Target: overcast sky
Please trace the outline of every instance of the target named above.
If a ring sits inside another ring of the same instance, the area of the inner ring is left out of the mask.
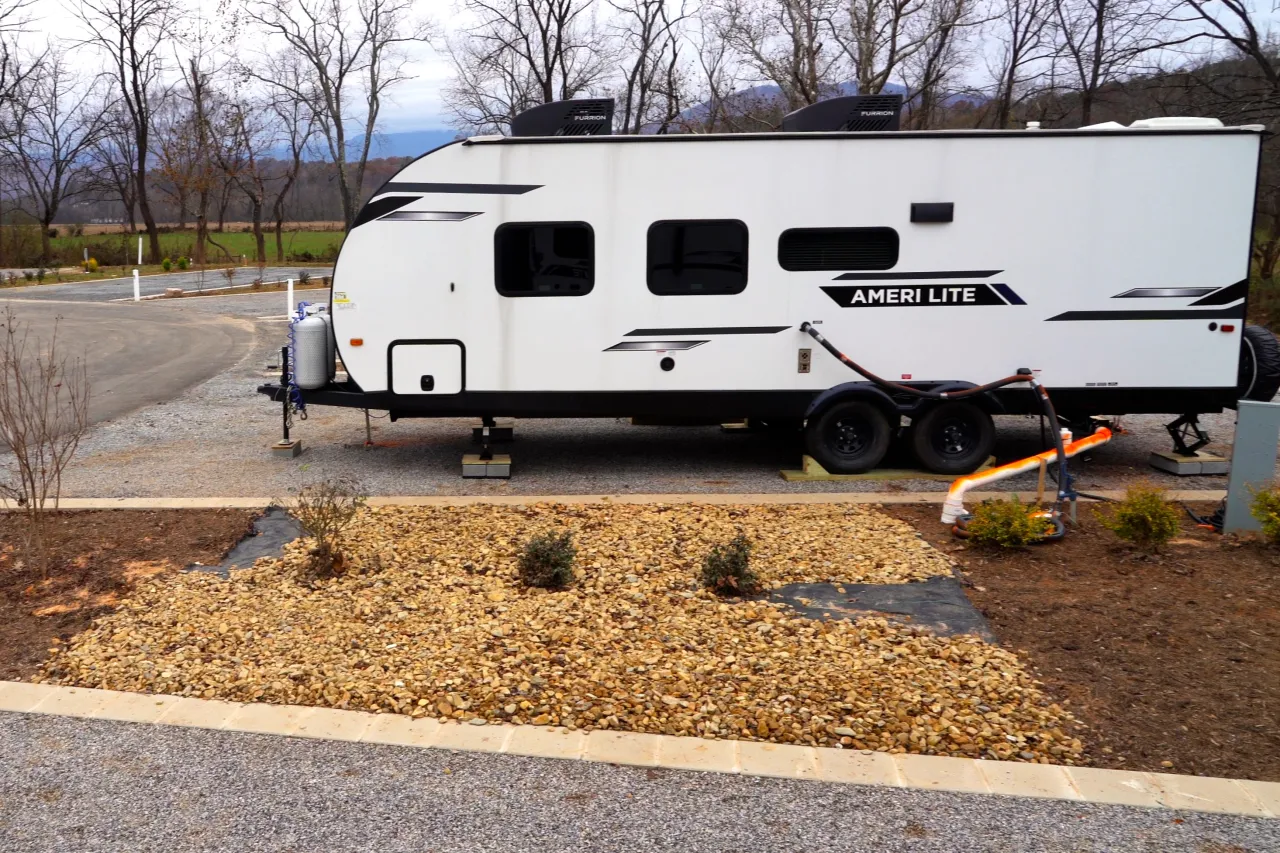
[[[384,101],[380,115],[381,131],[387,133],[415,130],[441,129],[447,126],[440,99],[440,92],[450,73],[447,61],[427,45],[416,45],[412,50],[413,61],[408,70],[414,78],[395,87]],[[33,20],[21,38],[23,42],[35,44],[58,38],[70,43],[83,34],[84,26],[76,16],[77,0],[35,0],[25,11]],[[416,0],[415,9],[419,14],[428,15],[439,21],[448,21],[453,5],[447,0]],[[72,51],[74,65],[89,75],[104,68],[102,57],[87,49]],[[204,8],[211,11],[216,4],[210,0],[174,0],[179,7],[194,11]],[[166,60],[172,62],[174,57],[185,52],[180,44],[175,42],[166,53]],[[249,38],[241,37],[248,47],[253,47]],[[231,4],[244,0],[229,0]]]

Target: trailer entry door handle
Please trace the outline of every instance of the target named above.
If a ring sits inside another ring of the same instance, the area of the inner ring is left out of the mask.
[[[434,390],[435,382],[433,375],[422,375],[420,383],[420,387],[423,392],[431,392]]]

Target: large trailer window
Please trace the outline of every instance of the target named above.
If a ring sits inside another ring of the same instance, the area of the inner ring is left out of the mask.
[[[789,271],[826,271],[887,270],[897,264],[899,250],[899,237],[894,229],[886,227],[866,227],[862,228],[829,228],[791,229],[783,232],[779,239],[778,260],[781,267]]]
[[[691,221],[659,221],[650,226],[648,233],[647,266],[647,284],[652,293],[663,295],[737,294],[743,291],[747,283],[748,253],[748,231],[745,224],[736,220],[695,220]]]
[[[594,276],[594,238],[590,225],[579,222],[541,222],[537,223],[507,223],[498,227],[495,233],[495,283],[497,291],[503,296],[579,296],[592,291]]]

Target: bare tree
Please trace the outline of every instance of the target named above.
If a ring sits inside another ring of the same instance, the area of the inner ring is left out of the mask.
[[[275,89],[270,96],[270,108],[282,138],[289,150],[289,158],[282,170],[281,179],[271,204],[273,217],[277,261],[283,263],[285,259],[283,236],[286,202],[301,170],[303,157],[315,133],[315,116],[311,109],[312,101],[294,96],[293,92],[306,89],[305,73],[296,56],[286,54],[273,61],[270,77],[286,81],[286,85]]]
[[[264,83],[287,90],[290,96],[308,102],[336,170],[345,223],[349,226],[357,213],[370,149],[384,98],[392,88],[406,80],[407,49],[412,43],[425,41],[433,34],[429,21],[412,19],[412,0],[261,0],[250,13],[249,17],[307,66],[307,75],[290,86],[289,81],[272,80],[249,65],[250,73]],[[359,153],[351,159],[346,126],[355,118],[363,129]],[[357,92],[364,108],[353,116],[352,107]]]
[[[123,210],[125,231],[136,233],[136,212],[137,206],[136,185],[136,137],[133,132],[127,112],[118,104],[105,113],[103,119],[103,131],[88,153],[89,173],[86,179],[87,190],[100,197],[112,198],[118,200]]]
[[[1067,89],[1078,97],[1081,126],[1092,123],[1098,98],[1104,87],[1118,81],[1134,70],[1139,57],[1163,44],[1161,30],[1167,20],[1150,0],[1052,0],[1059,46],[1061,77]]]
[[[1014,108],[1028,91],[1029,85],[1039,74],[1035,68],[1052,57],[1053,49],[1049,28],[1050,19],[1053,9],[1051,0],[1002,0],[994,11],[992,33],[995,42],[993,76],[995,80],[994,95],[990,106],[991,126],[1000,129],[1010,127]]]
[[[619,126],[624,133],[639,133],[648,126],[665,133],[682,110],[681,73],[681,49],[683,45],[680,28],[689,15],[682,0],[677,7],[663,0],[610,0],[610,4],[619,13],[622,20],[619,28],[625,60],[621,69],[623,75],[622,104]]]
[[[973,0],[935,0],[928,12],[929,22],[925,29],[929,34],[921,48],[901,63],[899,75],[907,90],[905,100],[908,106],[907,125],[914,129],[926,129],[939,126],[946,111],[945,99],[959,86],[959,74],[969,57],[968,41],[972,30],[981,23]]]
[[[151,263],[158,263],[161,256],[159,234],[148,196],[148,173],[152,142],[153,115],[162,94],[162,59],[160,49],[171,27],[173,10],[170,0],[79,0],[78,13],[88,33],[83,43],[96,46],[105,54],[111,65],[110,74],[118,90],[134,136],[135,170],[135,194],[138,208],[148,235]]]
[[[506,132],[514,115],[534,105],[578,97],[604,82],[611,65],[612,46],[598,29],[590,13],[590,0],[465,0],[465,9],[478,22],[450,42],[448,48],[455,76],[444,92],[447,106],[453,114],[455,127],[481,132]]]
[[[270,178],[263,163],[263,156],[271,147],[271,130],[259,105],[246,103],[238,99],[225,106],[221,120],[222,129],[219,135],[226,142],[216,150],[216,157],[221,168],[249,202],[251,225],[255,243],[255,260],[260,264],[266,263],[265,237],[263,229],[263,220]]]
[[[846,0],[845,16],[831,30],[852,67],[858,92],[864,94],[879,94],[904,62],[936,43],[940,29],[955,27],[954,10],[947,14],[937,14],[935,7],[937,0]]]
[[[6,106],[0,106],[8,115],[0,140],[8,162],[15,171],[20,188],[21,208],[41,225],[41,258],[46,265],[51,261],[50,228],[62,204],[87,189],[86,155],[103,133],[104,117],[111,107],[86,85],[77,82],[77,76],[67,67],[65,54],[55,49],[49,49],[38,73],[32,74],[16,87]]]
[[[60,497],[62,478],[88,426],[89,383],[86,364],[82,357],[70,357],[60,339],[56,321],[48,342],[34,341],[26,324],[18,320],[10,306],[0,318],[0,445],[11,454],[6,475],[0,481],[0,494],[19,505],[25,517],[23,551],[28,562],[36,565],[44,577],[48,569],[44,540],[46,511],[51,501],[55,509]]]
[[[722,5],[722,23],[724,38],[741,54],[760,77],[776,85],[781,93],[783,110],[790,111],[812,104],[831,95],[841,81],[843,53],[831,34],[839,6],[838,0],[730,0]]]

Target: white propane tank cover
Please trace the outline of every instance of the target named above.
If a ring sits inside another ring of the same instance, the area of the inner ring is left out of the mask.
[[[1223,124],[1219,119],[1202,117],[1173,117],[1158,117],[1134,121],[1129,128],[1150,129],[1188,129],[1223,128]]]
[[[293,335],[294,350],[293,355],[295,384],[304,389],[316,389],[324,386],[330,379],[333,360],[329,358],[328,325],[322,317],[313,313],[294,324]]]
[[[333,326],[332,317],[328,310],[327,306],[321,305],[316,314],[326,323],[326,338],[328,350],[328,354],[327,358],[329,379],[332,380],[336,374],[336,339]]]

